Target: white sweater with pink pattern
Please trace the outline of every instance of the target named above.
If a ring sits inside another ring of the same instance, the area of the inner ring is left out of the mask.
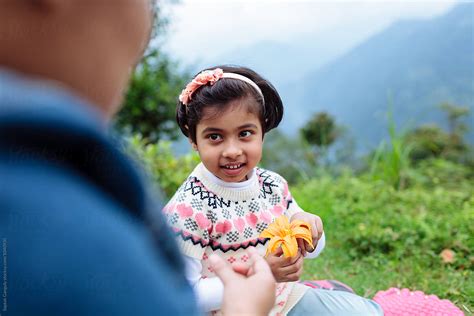
[[[283,215],[290,217],[294,214],[302,211],[292,197],[286,181],[276,173],[259,168],[254,169],[248,180],[238,183],[227,183],[214,176],[200,163],[178,190],[163,210],[177,238],[178,243],[185,257],[187,278],[194,287],[199,303],[204,311],[218,314],[222,301],[223,287],[221,282],[214,274],[208,262],[210,254],[217,254],[231,263],[237,261],[247,262],[248,257],[245,251],[248,247],[254,247],[263,255],[266,250],[265,244],[267,240],[259,237],[260,233],[278,216]],[[269,315],[285,315],[305,293],[307,287],[296,282],[277,283],[276,304]],[[316,257],[324,247],[324,233],[311,257]]]

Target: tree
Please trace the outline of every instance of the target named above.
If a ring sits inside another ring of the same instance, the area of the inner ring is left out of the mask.
[[[186,74],[179,74],[177,62],[172,62],[168,56],[162,52],[161,47],[164,36],[166,32],[167,19],[161,16],[155,19],[155,23],[152,34],[152,39],[144,57],[134,72],[130,81],[129,89],[125,96],[123,106],[116,119],[116,126],[123,131],[140,134],[149,142],[154,142],[160,139],[175,139],[178,134],[177,124],[175,122],[175,110],[178,96],[185,83]],[[154,9],[155,18],[160,15],[160,8],[156,5]]]
[[[463,118],[469,116],[469,108],[456,105],[446,102],[439,105],[440,109],[444,111],[447,115],[449,130],[450,135],[456,135],[461,138],[463,137],[468,128],[462,121]]]
[[[261,163],[263,167],[274,171],[284,176],[288,182],[293,184],[303,179],[306,180],[312,177],[316,166],[315,158],[307,144],[299,137],[290,137],[280,132],[280,129],[275,129],[265,135],[264,142],[263,153]]]
[[[325,112],[321,112],[315,114],[309,122],[301,130],[302,135],[306,141],[310,144],[317,146],[321,148],[326,148],[330,146],[336,139],[338,137],[338,133],[335,121],[332,116]]]
[[[340,134],[341,130],[336,124],[334,118],[326,112],[320,112],[313,115],[309,122],[304,127],[299,130],[303,138],[308,144],[312,146],[315,151],[315,156],[322,156],[323,158],[327,158],[327,150],[329,146],[333,144]]]
[[[430,158],[442,158],[453,161],[467,163],[473,160],[468,156],[472,155],[470,146],[464,140],[464,135],[468,129],[467,125],[462,122],[463,118],[469,116],[469,108],[458,106],[448,103],[443,103],[438,107],[443,110],[446,114],[448,122],[448,131],[446,132],[436,125],[423,125],[407,133],[404,140],[405,144],[411,147],[410,157],[412,161],[418,162]]]
[[[443,157],[450,160],[469,164],[473,162],[472,156],[472,148],[464,141],[464,137],[469,128],[462,120],[470,115],[470,109],[467,107],[459,106],[446,102],[438,106],[446,113],[449,127],[449,144],[443,153]]]
[[[449,134],[442,130],[439,126],[433,124],[431,125],[422,125],[407,133],[404,140],[405,146],[410,146],[411,150],[409,155],[411,160],[415,162],[431,158],[441,157],[444,152],[450,147],[450,139]]]

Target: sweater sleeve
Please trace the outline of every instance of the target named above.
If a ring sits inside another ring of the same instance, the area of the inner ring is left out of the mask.
[[[209,232],[212,228],[212,224],[205,213],[194,207],[193,206],[194,201],[182,191],[178,191],[176,194],[165,207],[163,211],[167,219],[168,224],[176,235],[176,239],[181,251],[185,255],[196,259],[201,260],[206,248],[209,243]]]
[[[289,193],[288,202],[289,203],[288,208],[288,212],[290,217],[295,214],[300,212],[304,212],[304,210],[300,207],[296,201],[291,195],[291,193]]]
[[[224,287],[222,282],[218,277],[214,277],[203,279],[201,275],[202,266],[201,261],[189,256],[184,256],[185,266],[185,274],[187,279],[192,286],[200,308],[203,312],[209,312],[220,309],[222,305]]]
[[[287,206],[287,215],[290,217],[297,213],[302,212],[304,212],[297,203],[289,190],[287,182],[283,178],[283,198]]]
[[[325,235],[324,230],[321,237],[319,240],[315,250],[313,252],[309,253],[308,252],[304,259],[312,259],[318,257],[323,250],[325,246]]]

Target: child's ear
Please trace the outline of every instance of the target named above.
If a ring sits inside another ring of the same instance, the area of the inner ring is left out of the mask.
[[[188,138],[188,140],[191,145],[193,149],[193,150],[198,151],[198,149],[197,144],[194,143],[191,138]]]

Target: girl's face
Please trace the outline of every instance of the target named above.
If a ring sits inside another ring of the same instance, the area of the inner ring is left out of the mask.
[[[198,152],[201,160],[208,170],[216,176],[226,182],[238,182],[246,180],[246,177],[258,163],[262,155],[263,135],[262,127],[258,115],[253,113],[249,112],[248,108],[255,108],[255,105],[248,104],[251,102],[257,102],[252,98],[245,98],[237,101],[233,101],[225,112],[218,115],[212,115],[212,110],[205,114],[203,118],[196,126],[196,143],[191,142],[193,146]]]

